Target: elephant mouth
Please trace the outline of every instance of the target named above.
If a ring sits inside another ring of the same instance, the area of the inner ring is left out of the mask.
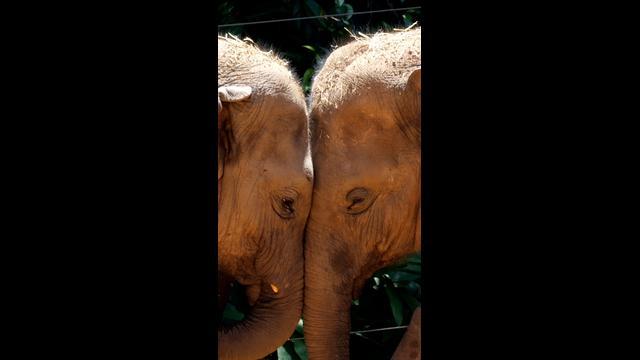
[[[258,280],[247,282],[235,279],[227,275],[221,275],[218,280],[218,292],[217,296],[218,302],[218,327],[222,327],[231,326],[243,320],[257,302],[261,294],[261,286],[262,282]],[[270,284],[271,291],[276,295],[280,290],[276,284]]]
[[[243,286],[237,281],[222,277],[224,279],[219,279],[217,299],[218,303],[218,328],[225,327],[229,327],[243,320],[251,307],[247,295],[247,286]]]
[[[230,359],[257,359],[273,353],[293,332],[302,312],[302,279],[298,280],[282,279],[276,275],[260,277],[247,275],[242,276],[221,276],[219,271],[218,281],[218,320],[217,325],[219,358]]]

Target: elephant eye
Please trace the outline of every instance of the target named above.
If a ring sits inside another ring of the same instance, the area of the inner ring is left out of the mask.
[[[291,194],[284,195],[282,194],[274,194],[272,197],[272,207],[278,216],[284,219],[289,219],[295,217],[295,196],[291,196]]]
[[[376,198],[372,192],[365,188],[355,188],[350,191],[346,196],[346,198],[348,205],[346,209],[347,214],[356,215],[360,214],[364,212],[372,205]]]
[[[293,199],[287,198],[283,198],[282,201],[282,206],[288,213],[292,213],[294,212],[293,203],[294,202]]]

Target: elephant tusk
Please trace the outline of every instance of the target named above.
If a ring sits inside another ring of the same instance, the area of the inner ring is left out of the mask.
[[[271,288],[273,291],[273,292],[277,294],[279,292],[279,288],[274,284],[270,284]]]

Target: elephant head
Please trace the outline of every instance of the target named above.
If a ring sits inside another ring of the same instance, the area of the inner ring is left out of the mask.
[[[220,359],[255,359],[264,357],[281,345],[293,332],[302,312],[303,282],[303,239],[305,223],[310,210],[313,175],[310,157],[308,116],[302,90],[284,61],[244,41],[219,36],[218,43],[218,270],[222,291],[232,279],[245,286],[251,310],[241,322],[231,327],[218,329],[218,355]]]
[[[303,314],[305,322],[305,340],[310,359],[347,359],[349,355],[350,305],[359,295],[365,282],[375,271],[419,250],[421,228],[420,217],[421,125],[421,74],[420,29],[361,38],[337,49],[329,56],[314,81],[311,94],[312,148],[315,172],[312,210],[307,224],[305,250],[305,302]]]

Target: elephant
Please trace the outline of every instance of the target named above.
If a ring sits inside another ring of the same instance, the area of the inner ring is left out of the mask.
[[[408,360],[421,359],[421,345],[420,341],[421,337],[421,309],[419,306],[414,312],[408,328],[401,341],[390,360]]]
[[[358,298],[366,281],[376,271],[420,250],[421,238],[421,36],[419,27],[397,32],[362,35],[349,43],[335,49],[328,57],[313,80],[310,102],[312,152],[315,175],[312,207],[307,224],[305,243],[305,296],[303,314],[305,325],[305,341],[310,359],[349,359],[350,307],[353,299]]]
[[[302,89],[286,62],[271,51],[264,51],[248,39],[241,40],[230,35],[218,37],[218,252],[219,310],[223,309],[227,291],[232,280],[245,286],[247,300],[251,308],[243,320],[233,326],[218,327],[218,358],[223,359],[259,359],[276,350],[293,332],[301,316],[303,303],[303,240],[305,224],[310,210],[313,182],[313,171],[310,152],[308,113]]]

